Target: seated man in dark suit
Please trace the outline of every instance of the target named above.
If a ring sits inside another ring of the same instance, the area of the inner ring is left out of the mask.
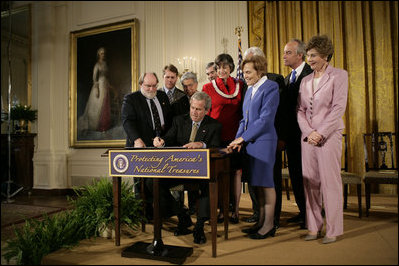
[[[174,117],[172,126],[162,138],[156,137],[153,143],[154,147],[175,146],[181,146],[185,148],[194,148],[192,149],[218,147],[222,144],[220,139],[222,126],[218,121],[206,115],[211,106],[211,99],[208,94],[201,92],[195,92],[190,99],[190,110],[189,114],[185,114]],[[163,197],[161,204],[177,204],[173,197],[168,192],[170,188],[179,184],[191,184],[195,183],[198,184],[200,192],[197,220],[193,234],[195,243],[200,244],[207,242],[204,232],[204,222],[209,219],[210,215],[209,189],[209,185],[207,181],[197,180],[167,179],[160,182],[160,192]],[[187,227],[192,224],[183,222],[186,220],[179,216],[179,223],[176,236],[180,233],[185,234]]]
[[[180,79],[180,81],[186,95],[182,97],[171,105],[173,111],[173,115],[175,116],[183,114],[188,114],[190,110],[190,99],[193,94],[197,92],[198,82],[196,74],[192,72],[185,72]],[[188,190],[187,193],[188,197],[189,215],[196,213],[196,202],[199,196],[198,194],[198,190]],[[177,191],[172,189],[172,193],[176,200],[180,201],[180,205],[184,205],[184,191]]]

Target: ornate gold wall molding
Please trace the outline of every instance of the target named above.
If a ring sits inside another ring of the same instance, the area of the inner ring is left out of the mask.
[[[260,47],[263,51],[264,47],[264,31],[265,27],[264,23],[265,23],[264,19],[265,9],[265,2],[263,1],[249,1],[248,3],[249,15],[249,46],[255,46]]]

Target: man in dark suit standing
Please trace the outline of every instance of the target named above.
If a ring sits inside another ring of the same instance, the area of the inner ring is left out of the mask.
[[[172,104],[176,101],[180,99],[181,97],[185,96],[185,93],[176,87],[176,85],[178,77],[178,69],[172,64],[168,64],[170,65],[166,65],[163,69],[163,71],[164,87],[157,89],[163,91],[167,94],[170,104]]]
[[[208,94],[201,92],[195,92],[190,99],[190,113],[173,117],[172,127],[162,138],[156,137],[153,143],[155,147],[174,146],[181,146],[184,148],[205,148],[220,147],[221,143],[221,133],[222,125],[216,120],[206,115],[211,106],[211,99]],[[204,232],[204,222],[209,219],[210,215],[209,189],[209,185],[207,181],[199,180],[168,179],[161,182],[160,189],[165,192],[161,194],[169,195],[165,200],[165,204],[178,204],[168,191],[172,187],[178,184],[198,184],[200,192],[197,219],[193,234],[195,243],[200,244],[207,242]],[[178,226],[178,231],[186,231]]]
[[[139,79],[140,91],[138,91],[125,95],[122,106],[122,123],[127,136],[126,147],[144,148],[145,147],[153,147],[153,139],[157,136],[163,135],[170,128],[172,120],[172,110],[167,95],[162,91],[157,91],[158,79],[155,73],[144,73]],[[146,201],[146,217],[151,219],[152,215],[152,202],[151,193],[145,189]],[[139,182],[136,182],[135,189],[136,196],[140,198],[140,189]],[[146,183],[150,183],[151,179],[147,178],[143,181]]]
[[[171,127],[172,115],[171,106],[165,92],[157,90],[158,79],[155,73],[144,73],[139,79],[140,91],[135,92],[125,95],[122,106],[122,121],[124,129],[127,135],[126,147],[135,147],[140,148],[153,146],[153,139],[157,136],[163,135]],[[158,118],[160,123],[160,129],[158,126]]]
[[[285,45],[283,59],[285,66],[289,66],[293,71],[285,77],[285,85],[286,89],[281,93],[281,106],[283,118],[281,125],[281,138],[285,145],[288,161],[288,166],[290,178],[296,202],[300,212],[299,214],[287,220],[288,223],[298,223],[302,229],[306,228],[306,205],[303,184],[301,153],[301,132],[297,120],[297,108],[299,89],[302,78],[312,73],[312,69],[310,67],[305,61],[305,44],[300,40],[296,39],[292,39]]]
[[[184,96],[179,99],[172,104],[172,109],[175,117],[177,115],[189,113],[190,107],[190,103],[189,101],[191,96],[196,92],[197,92],[198,84],[197,76],[195,73],[191,72],[185,72],[180,79],[181,84],[183,88],[185,94],[185,98]]]

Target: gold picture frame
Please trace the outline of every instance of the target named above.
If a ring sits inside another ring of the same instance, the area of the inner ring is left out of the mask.
[[[124,147],[126,140],[126,134],[123,129],[120,112],[124,95],[138,89],[138,21],[136,19],[77,31],[70,33],[70,83],[69,98],[69,132],[70,146],[75,148]]]

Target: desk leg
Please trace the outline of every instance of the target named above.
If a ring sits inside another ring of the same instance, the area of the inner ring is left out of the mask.
[[[120,211],[121,191],[121,177],[113,177],[113,200],[115,220],[115,244],[116,246],[120,246]]]
[[[211,224],[212,242],[212,256],[216,258],[216,254],[217,234],[217,211],[218,191],[218,184],[215,182],[209,182],[209,187],[210,207],[210,220]]]
[[[222,189],[223,197],[222,195],[223,201],[223,206],[224,224],[224,229],[225,237],[226,241],[228,238],[228,234],[229,216],[229,202],[230,182],[230,174],[226,174],[226,175],[221,177],[219,180],[220,182],[221,180]]]
[[[156,178],[153,181],[153,201],[154,209],[153,207],[154,223],[154,239],[152,244],[147,247],[147,250],[150,254],[155,255],[161,256],[166,254],[167,250],[166,250],[162,240],[161,232],[162,222],[160,212],[160,206],[159,185],[159,180],[160,179]]]

